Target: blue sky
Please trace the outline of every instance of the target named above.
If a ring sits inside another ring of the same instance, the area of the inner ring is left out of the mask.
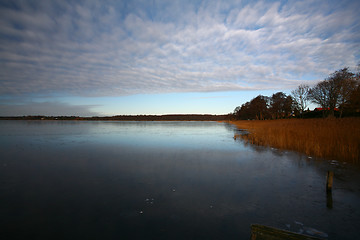
[[[360,1],[354,1],[217,1],[188,1],[184,0],[154,1],[76,1],[54,0],[20,1],[0,1],[0,115],[67,115],[90,116],[99,115],[197,113],[223,114],[231,112],[236,107],[260,94],[269,96],[273,93],[283,91],[288,94],[302,83],[312,85],[323,79],[336,70],[347,67],[353,70],[360,61]]]

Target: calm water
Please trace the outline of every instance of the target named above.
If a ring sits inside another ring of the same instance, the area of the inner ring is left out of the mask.
[[[250,224],[257,223],[333,239],[356,239],[360,231],[360,172],[358,168],[333,161],[319,161],[309,157],[289,152],[284,152],[269,148],[250,146],[232,138],[236,129],[224,123],[208,122],[86,122],[64,121],[0,121],[0,221],[2,239],[22,238],[47,239],[250,239]],[[331,199],[326,197],[325,188],[326,170],[335,170],[334,188]]]

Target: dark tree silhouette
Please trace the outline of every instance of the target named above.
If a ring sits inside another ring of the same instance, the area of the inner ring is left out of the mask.
[[[268,97],[262,96],[263,95],[258,95],[256,98],[252,99],[250,103],[251,107],[252,108],[255,115],[255,119],[260,120],[265,120],[263,119],[267,118],[268,112]]]
[[[302,84],[296,88],[296,89],[291,92],[293,99],[295,107],[300,113],[301,117],[302,117],[305,110],[308,105],[309,101],[309,96],[310,88],[308,85]]]
[[[240,106],[236,107],[232,115],[236,119],[255,119],[259,120],[270,119],[275,119],[291,117],[300,113],[301,117],[319,117],[323,116],[328,112],[330,116],[334,116],[334,111],[336,108],[340,108],[339,116],[343,117],[343,111],[345,116],[360,116],[360,63],[356,74],[350,72],[348,68],[344,68],[333,73],[326,79],[317,83],[313,88],[303,84],[291,92],[289,96],[282,92],[277,92],[270,97],[259,95],[250,101],[245,103]],[[310,101],[320,106],[324,111],[308,111],[304,113],[307,106]]]
[[[273,119],[275,119],[287,117],[289,116],[293,109],[293,101],[291,96],[286,96],[286,94],[282,92],[278,92],[274,94],[273,94],[271,98],[270,99],[270,112]]]
[[[324,108],[329,108],[329,115],[334,117],[334,109],[338,107],[341,109],[341,113],[345,105],[350,99],[352,93],[355,89],[356,86],[355,75],[346,68],[344,68],[331,74],[328,78],[323,81],[319,82],[316,86],[312,88],[309,95],[312,102],[317,104]]]

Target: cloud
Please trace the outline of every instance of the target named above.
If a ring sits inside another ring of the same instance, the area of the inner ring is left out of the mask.
[[[199,92],[258,89],[291,88],[298,85],[305,75],[314,76],[315,80],[322,79],[335,70],[345,66],[354,66],[359,62],[360,36],[359,16],[356,10],[360,7],[356,1],[343,1],[341,5],[329,4],[324,1],[289,1],[285,3],[266,1],[244,4],[237,1],[221,4],[216,1],[189,2],[179,1],[142,2],[94,1],[77,3],[60,1],[15,1],[0,5],[0,94],[42,94],[63,93],[81,96],[114,96],[144,93]]]
[[[58,116],[96,116],[100,114],[91,110],[91,108],[96,107],[98,105],[71,105],[66,103],[56,102],[30,102],[26,101],[28,102],[5,104],[0,104],[0,116],[20,116],[35,115]]]

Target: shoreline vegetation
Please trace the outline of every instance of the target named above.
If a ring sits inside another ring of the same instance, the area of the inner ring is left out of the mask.
[[[326,159],[358,164],[360,163],[360,118],[325,118],[321,119],[289,119],[267,120],[247,120],[229,121],[230,124],[235,124],[239,130],[247,130],[248,134],[236,134],[234,138],[240,138],[244,140],[248,143],[265,146],[268,146],[280,149],[297,151],[314,157],[318,157]]]

